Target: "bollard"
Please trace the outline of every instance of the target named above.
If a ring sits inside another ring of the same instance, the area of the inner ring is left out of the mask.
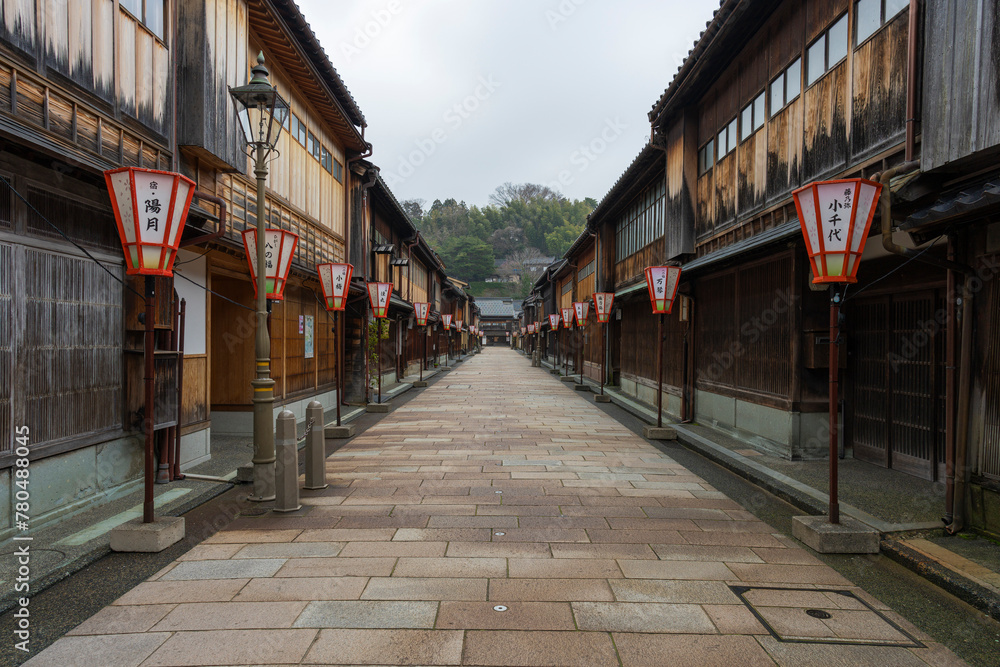
[[[317,401],[313,401],[308,404],[306,411],[307,424],[312,424],[312,428],[307,437],[305,456],[305,489],[314,490],[327,488],[328,484],[325,481],[325,436],[323,424],[323,405]]]
[[[275,447],[275,501],[274,512],[290,512],[300,509],[297,480],[298,476],[298,461],[297,450],[296,421],[293,413],[288,410],[284,410],[278,415],[276,428]]]

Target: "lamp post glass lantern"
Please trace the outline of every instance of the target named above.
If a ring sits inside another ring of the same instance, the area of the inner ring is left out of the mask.
[[[324,305],[328,311],[333,312],[334,324],[333,331],[335,339],[334,345],[335,367],[334,371],[336,384],[336,414],[337,426],[341,426],[341,406],[342,396],[340,344],[338,327],[339,321],[339,312],[345,310],[349,287],[353,271],[353,265],[344,263],[324,263],[316,266],[324,296]]]
[[[840,311],[842,297],[837,285],[855,283],[861,257],[883,185],[870,180],[857,178],[814,182],[792,192],[813,274],[813,284],[830,284],[829,359],[829,524],[839,524],[838,459]]]
[[[387,313],[393,287],[392,283],[382,283],[374,282],[367,284],[367,290],[376,326],[377,366],[378,403],[382,404],[381,380],[382,356],[381,352],[382,344],[382,323],[378,320],[387,319]]]
[[[127,275],[144,275],[145,301],[144,328],[144,484],[143,523],[154,523],[154,493],[155,357],[155,276],[173,276],[172,270],[196,183],[179,174],[139,168],[124,168],[104,172],[125,258]]]
[[[274,150],[289,112],[289,106],[269,80],[262,51],[251,71],[251,80],[245,85],[229,89],[241,130],[252,160],[256,184],[256,266],[265,266],[267,260],[265,250],[267,245],[262,237],[266,215],[266,183],[269,155]],[[266,271],[256,273],[256,337],[255,341],[256,375],[252,381],[254,410],[253,415],[253,489],[250,499],[256,501],[274,500],[274,465],[275,461],[274,434],[272,419],[274,382],[270,375],[270,338],[267,326],[267,300]]]
[[[657,355],[658,379],[657,406],[657,427],[662,429],[663,362],[662,364],[663,332],[665,315],[671,313],[679,284],[681,268],[676,266],[652,266],[645,269],[647,287],[653,314],[658,314]]]
[[[416,302],[413,304],[414,310],[414,314],[417,326],[424,327],[423,336],[423,355],[420,363],[419,378],[422,383],[423,379],[422,376],[427,357],[427,334],[426,327],[429,314],[430,304],[426,302]]]

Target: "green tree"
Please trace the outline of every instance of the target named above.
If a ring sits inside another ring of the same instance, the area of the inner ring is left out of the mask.
[[[494,256],[492,247],[486,242],[473,236],[464,236],[447,240],[442,248],[443,257],[447,267],[448,273],[464,281],[472,281],[483,280],[494,272]]]

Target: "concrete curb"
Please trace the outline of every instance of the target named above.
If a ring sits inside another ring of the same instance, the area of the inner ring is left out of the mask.
[[[1000,596],[929,557],[911,548],[899,541],[889,538],[883,538],[880,542],[880,549],[882,553],[996,620],[1000,621]]]

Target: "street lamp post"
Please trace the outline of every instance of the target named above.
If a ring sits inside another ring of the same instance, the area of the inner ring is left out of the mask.
[[[561,313],[564,330],[570,330],[572,327],[573,308],[562,308]],[[568,350],[561,350],[563,354],[564,369],[563,374],[564,376],[568,375]],[[561,347],[566,347],[565,342],[565,336]]]
[[[451,326],[453,315],[449,314],[441,314],[443,326],[447,334],[445,366],[447,369],[451,350]]]
[[[598,322],[603,325],[608,323],[613,304],[614,297],[614,293],[598,293],[593,293],[593,299],[597,316]],[[602,354],[601,386],[599,395],[604,396],[604,388],[606,373],[606,352],[605,347],[606,343],[605,328],[600,326],[602,334],[601,344]]]
[[[144,388],[145,394],[144,433],[145,437],[143,523],[154,523],[154,466],[155,348],[155,276],[173,276],[172,269],[196,183],[179,174],[138,168],[123,168],[104,172],[125,257],[127,275],[144,275]]]
[[[556,353],[553,357],[553,363],[554,373],[558,375],[558,352],[560,352],[558,342],[558,335],[560,319],[560,314],[549,314],[550,331],[553,333],[553,343],[556,348]]]
[[[577,336],[579,340],[585,332],[581,332],[586,326],[589,310],[590,301],[584,302],[574,302],[573,304],[578,332]],[[580,384],[583,384],[583,347],[582,340],[578,341],[578,354],[579,364],[576,369],[580,379]]]
[[[838,490],[838,424],[840,308],[842,297],[837,288],[839,284],[855,283],[857,271],[882,187],[879,183],[858,178],[815,182],[794,191],[793,195],[813,273],[813,284],[830,284],[829,419],[829,524],[840,524]]]
[[[371,306],[376,323],[376,333],[378,362],[377,367],[378,403],[382,403],[381,379],[382,361],[382,346],[381,342],[382,324],[379,320],[387,318],[388,307],[393,287],[393,283],[379,283],[367,283],[367,288]]]
[[[339,313],[345,309],[349,287],[353,271],[353,265],[344,263],[325,263],[317,265],[318,272],[324,297],[324,303],[327,310],[333,312],[334,324],[333,330],[334,336],[334,346],[335,366],[334,370],[336,386],[336,412],[337,426],[341,426],[341,411],[342,389],[340,381],[340,373],[341,367],[339,333],[338,327]]]
[[[266,214],[265,184],[268,173],[267,165],[268,157],[275,148],[290,107],[269,81],[262,51],[252,69],[252,79],[244,86],[229,89],[247,146],[253,153],[256,187],[256,262],[257,266],[266,266],[266,244],[262,239]],[[270,375],[270,339],[267,327],[267,302],[266,271],[259,271],[256,280],[256,378],[252,380],[254,412],[253,426],[254,436],[254,453],[253,458],[254,478],[252,500],[262,501],[274,499],[274,433],[272,423],[274,382]]]
[[[422,331],[423,337],[423,353],[420,364],[420,371],[419,380],[423,383],[423,370],[426,362],[427,350],[427,333],[426,328],[429,312],[430,304],[426,302],[415,302],[413,305],[416,322],[418,326],[423,327]]]
[[[659,315],[657,341],[658,390],[657,395],[657,428],[662,428],[663,366],[662,360],[664,336],[663,332],[665,315],[670,314],[679,284],[681,268],[674,266],[652,266],[645,269],[647,287],[652,307],[652,312]]]
[[[462,361],[463,344],[462,340],[463,326],[463,320],[455,320],[455,328],[458,335],[458,357],[457,361]]]

